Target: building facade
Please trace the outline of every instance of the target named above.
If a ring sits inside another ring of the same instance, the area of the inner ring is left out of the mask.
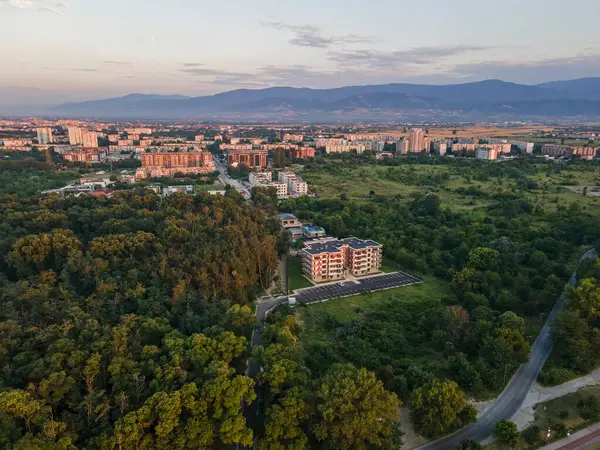
[[[419,153],[426,149],[425,140],[425,135],[423,129],[411,129],[409,135],[409,153]]]
[[[227,151],[227,162],[229,166],[234,166],[240,164],[244,164],[251,168],[265,168],[268,164],[268,151],[263,149],[247,150],[231,150],[233,149]]]
[[[295,174],[291,172],[279,172],[278,177],[279,181],[286,183],[288,188],[288,192],[299,196],[308,195],[308,184]]]
[[[374,241],[351,238],[339,240],[325,238],[305,243],[305,247],[301,250],[303,274],[315,283],[333,281],[345,279],[348,274],[359,277],[379,272],[382,262],[382,245]]]
[[[297,159],[304,159],[311,158],[315,157],[315,149],[311,147],[301,147],[292,150],[294,158]]]
[[[81,128],[77,127],[68,127],[68,130],[69,144],[73,146],[79,145],[83,145],[83,132]]]
[[[142,153],[142,167],[137,169],[136,174],[136,179],[144,179],[150,177],[154,178],[163,177],[171,177],[178,173],[191,174],[208,173],[216,171],[211,152],[175,152],[153,153]]]
[[[36,128],[38,144],[43,145],[53,143],[53,133],[52,128],[38,128],[37,130]]]
[[[87,131],[83,133],[83,147],[88,148],[97,148],[99,147],[98,140],[98,133],[94,131]]]

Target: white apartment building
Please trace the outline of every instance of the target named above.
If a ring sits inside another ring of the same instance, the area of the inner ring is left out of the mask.
[[[38,128],[37,130],[36,128],[37,134],[37,139],[39,144],[42,145],[53,143],[53,141],[52,128]]]
[[[252,187],[263,187],[272,188],[276,190],[278,199],[283,199],[288,197],[288,183],[281,181],[272,181],[272,172],[252,172],[249,176],[249,181]]]
[[[278,180],[287,184],[288,192],[299,196],[308,195],[308,184],[295,174],[291,172],[279,172],[278,176]]]

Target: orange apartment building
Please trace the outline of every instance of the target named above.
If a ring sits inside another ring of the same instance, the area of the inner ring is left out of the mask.
[[[268,151],[263,149],[245,150],[233,150],[231,149],[227,151],[227,165],[232,166],[239,164],[245,164],[251,168],[265,168],[268,164]]]
[[[315,155],[315,149],[311,147],[303,147],[292,150],[295,159],[300,159],[313,158]]]
[[[211,152],[175,152],[153,153],[142,153],[142,167],[137,169],[136,174],[136,179],[144,179],[150,177],[154,178],[161,177],[171,177],[177,173],[194,174],[214,172],[216,170]]]
[[[76,162],[100,162],[103,157],[106,156],[106,151],[99,150],[93,148],[91,149],[83,149],[79,151],[66,152],[62,154],[63,159],[67,161]]]
[[[336,240],[332,238],[325,238],[307,242],[301,251],[303,274],[315,283],[343,280],[350,274],[357,277],[378,273],[382,263],[382,245],[372,240],[362,240],[355,238]]]

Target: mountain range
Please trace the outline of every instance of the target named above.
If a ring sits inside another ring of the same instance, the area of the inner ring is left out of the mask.
[[[537,85],[525,85],[495,80],[445,85],[396,84],[356,86],[327,89],[276,87],[261,89],[240,89],[207,96],[196,97],[132,94],[122,97],[42,107],[45,115],[94,118],[131,119],[204,119],[310,121],[370,120],[420,120],[543,119],[572,118],[585,119],[600,118],[600,77],[544,83]]]

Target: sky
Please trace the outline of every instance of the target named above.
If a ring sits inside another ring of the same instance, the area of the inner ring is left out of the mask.
[[[399,82],[445,84],[494,79],[530,84],[600,75],[600,0],[267,0],[0,0],[0,103],[42,103],[113,97],[133,93],[207,95],[234,89],[285,86],[320,88]]]

